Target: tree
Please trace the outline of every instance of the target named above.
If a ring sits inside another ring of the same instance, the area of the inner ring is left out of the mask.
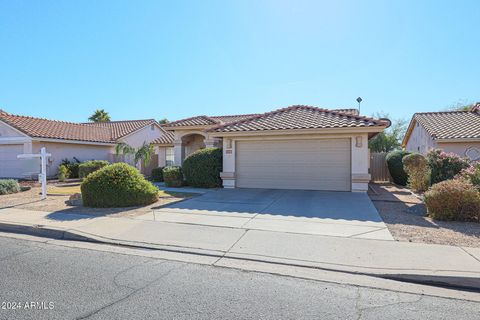
[[[109,122],[110,121],[110,117],[108,113],[103,109],[97,109],[88,119],[89,121],[99,123],[105,122]]]
[[[143,144],[140,148],[135,148],[131,146],[124,142],[121,142],[116,145],[115,151],[117,156],[121,154],[126,155],[130,154],[134,156],[134,165],[136,166],[140,161],[144,167],[148,166],[154,153],[154,146],[145,142]]]
[[[465,99],[462,99],[460,100],[446,108],[446,111],[467,111],[471,110],[474,105],[472,102]]]
[[[407,123],[405,119],[396,119],[392,121],[392,125],[388,128],[384,130],[384,132],[380,133],[373,138],[369,142],[369,147],[372,152],[389,152],[396,149],[399,149],[401,145],[401,140],[402,140],[407,128]],[[388,118],[388,114],[377,113],[372,117],[379,118]]]
[[[160,124],[168,124],[169,122],[170,121],[166,118],[162,118],[164,119],[161,119],[157,122]]]

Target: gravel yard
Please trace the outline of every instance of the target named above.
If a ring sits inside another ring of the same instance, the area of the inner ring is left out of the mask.
[[[403,188],[390,184],[371,184],[368,194],[395,240],[399,241],[418,242],[450,245],[457,246],[480,247],[480,223],[470,222],[454,222],[436,221],[424,216],[426,209],[421,200],[414,195],[407,188]]]
[[[44,200],[39,199],[41,190],[38,184],[33,184],[30,190],[14,194],[4,195],[0,195],[0,209],[5,208],[13,208],[51,212],[59,212],[81,214],[89,214],[97,216],[107,215],[116,216],[132,216],[141,215],[167,204],[185,199],[193,196],[193,194],[185,193],[170,193],[160,192],[160,196],[158,201],[150,205],[141,207],[115,208],[91,208],[80,206],[71,206],[66,203],[69,198],[70,194],[78,189],[78,182],[76,183],[49,183],[48,190],[57,194],[50,195]],[[67,195],[59,195],[59,190],[66,190]]]

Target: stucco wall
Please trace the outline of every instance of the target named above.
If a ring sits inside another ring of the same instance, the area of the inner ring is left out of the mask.
[[[340,134],[334,135],[322,134],[300,135],[268,136],[238,137],[223,137],[223,183],[224,187],[235,187],[235,164],[236,142],[243,140],[266,140],[279,139],[283,140],[288,139],[314,139],[343,138],[347,138],[351,139],[351,164],[352,186],[352,191],[367,191],[369,178],[369,162],[368,139],[368,133],[361,133],[357,134]],[[358,147],[357,144],[357,136],[358,138]]]
[[[406,151],[417,152],[422,154],[426,154],[430,150],[436,147],[436,143],[424,128],[422,125],[417,122],[411,134],[406,146]]]
[[[0,122],[0,137],[23,137],[26,135],[23,135],[19,132],[17,130],[13,129],[1,121]]]
[[[441,149],[446,152],[452,152],[462,157],[466,157],[465,153],[468,148],[473,147],[478,148],[476,149],[480,150],[480,142],[460,142],[444,143],[440,142],[437,144],[437,148]]]
[[[32,145],[32,149],[33,153],[39,153],[42,147],[46,147],[47,151],[52,154],[47,166],[47,175],[52,176],[56,175],[58,167],[63,159],[68,158],[66,159],[72,160],[74,156],[81,161],[92,160],[105,160],[112,161],[112,156],[115,152],[113,146],[99,146],[95,145],[66,143],[46,142],[34,142]]]
[[[128,144],[133,147],[137,148],[142,146],[144,142],[149,143],[154,140],[162,136],[163,132],[158,126],[154,125],[153,127],[149,126],[147,126],[140,130],[120,140]]]

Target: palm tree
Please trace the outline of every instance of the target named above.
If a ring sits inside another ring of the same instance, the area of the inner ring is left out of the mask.
[[[110,117],[108,113],[103,109],[98,109],[87,119],[90,121],[100,123],[104,122],[108,122],[110,121]]]
[[[134,156],[134,165],[137,165],[141,161],[143,167],[147,167],[149,164],[154,153],[154,146],[145,142],[143,144],[140,148],[135,148],[131,146],[124,142],[120,142],[115,147],[117,157],[120,154],[127,155],[129,154]]]

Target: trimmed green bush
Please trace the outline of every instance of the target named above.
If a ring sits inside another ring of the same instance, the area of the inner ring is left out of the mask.
[[[75,179],[79,178],[79,166],[81,162],[76,158],[74,157],[72,161],[65,159],[62,160],[61,165],[63,165],[68,169],[68,173],[67,178],[70,178]]]
[[[108,161],[104,160],[92,160],[81,163],[79,166],[79,177],[80,179],[84,179],[86,177],[90,174],[110,164]]]
[[[468,181],[461,179],[456,179],[454,180],[447,180],[433,185],[430,190],[425,193],[424,200],[427,207],[428,213],[433,219],[442,220],[473,221],[479,221],[480,217],[480,194],[474,186]]]
[[[183,175],[182,168],[178,166],[168,166],[163,169],[163,176],[165,184],[168,187],[181,187],[183,184]]]
[[[81,185],[81,189],[83,204],[88,207],[123,207],[147,205],[156,202],[158,198],[158,189],[143,177],[137,169],[125,163],[116,163],[105,167],[90,174],[86,177]]]
[[[186,179],[186,183],[191,186],[196,187],[210,188],[221,187],[222,181],[219,174],[222,172],[222,149],[218,148],[206,148],[197,151],[187,157],[184,161],[182,168]]]
[[[431,178],[432,184],[437,183],[443,181],[452,179],[464,169],[467,169],[470,165],[470,161],[466,158],[462,158],[457,155],[453,153],[446,153],[441,150],[437,149],[431,151],[427,154],[427,158],[431,171]]]
[[[402,159],[407,155],[411,153],[403,150],[396,150],[387,154],[386,159],[387,165],[391,176],[393,180],[396,184],[404,186],[407,184],[408,176],[404,169]]]
[[[162,182],[164,181],[163,172],[164,167],[158,167],[153,169],[152,168],[151,177],[154,182]]]
[[[58,180],[61,181],[65,181],[69,176],[68,168],[64,165],[60,165],[58,168]]]
[[[18,193],[21,189],[19,184],[17,180],[11,179],[0,179],[0,195],[10,194],[14,193]]]
[[[430,171],[427,160],[422,154],[415,153],[404,156],[402,160],[404,167],[404,169],[408,176],[408,185],[413,191],[418,192],[424,192],[429,189],[430,183]]]

